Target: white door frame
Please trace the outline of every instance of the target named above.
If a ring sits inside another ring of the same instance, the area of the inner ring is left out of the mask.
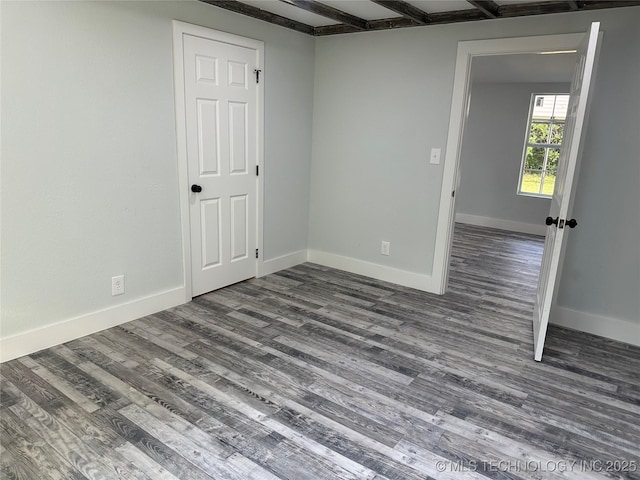
[[[501,55],[576,50],[584,36],[584,31],[580,33],[497,39],[458,42],[458,47],[447,141],[446,146],[435,246],[432,279],[435,293],[444,294],[447,288],[453,231],[455,220],[455,198],[453,194],[458,188],[462,139],[469,108],[471,82],[470,78],[472,59],[476,56]]]
[[[174,90],[176,122],[178,171],[178,189],[180,200],[180,212],[181,222],[185,302],[191,301],[192,295],[191,231],[189,209],[189,183],[187,163],[187,150],[184,72],[183,35],[187,34],[229,44],[242,46],[256,50],[258,54],[257,68],[264,70],[264,42],[208,28],[174,20],[173,25]],[[256,201],[257,205],[256,226],[256,244],[260,254],[256,262],[256,277],[263,266],[264,258],[263,232],[264,204],[263,199],[264,181],[264,77],[262,74],[258,85],[256,113],[257,117],[256,147],[257,155],[256,161],[260,171],[257,181]]]

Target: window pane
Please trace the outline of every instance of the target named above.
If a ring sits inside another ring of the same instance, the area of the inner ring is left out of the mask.
[[[549,143],[561,145],[563,136],[564,128],[564,124],[553,124],[551,138]]]
[[[560,157],[560,149],[556,148],[549,148],[548,151],[548,155],[546,168],[546,172],[551,174],[555,176],[557,174],[559,157]]]
[[[543,192],[542,193],[546,195],[553,195],[555,183],[556,176],[554,175],[555,174],[547,173],[544,178]]]
[[[550,119],[554,111],[555,95],[536,95],[535,97],[533,110],[532,115],[532,119],[546,120]]]
[[[540,190],[541,174],[539,171],[533,171],[525,170],[523,173],[521,186],[520,190],[522,193],[526,193],[539,194]]]
[[[554,118],[559,119],[557,120],[562,120],[566,119],[567,112],[568,108],[569,99],[569,95],[556,95],[555,102],[553,114]]]
[[[548,140],[549,128],[549,123],[531,123],[531,129],[529,139],[529,143],[547,144]]]
[[[535,196],[552,196],[554,189],[564,132],[564,124],[568,111],[570,95],[566,94],[534,94],[532,100],[525,149],[522,161],[522,176],[518,192]]]
[[[532,147],[528,146],[526,152],[524,170],[539,170],[543,169],[545,148],[541,147]]]

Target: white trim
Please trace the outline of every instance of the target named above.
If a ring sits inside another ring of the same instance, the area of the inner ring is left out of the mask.
[[[470,41],[460,41],[458,45],[448,132],[445,154],[434,254],[432,277],[434,286],[439,294],[445,293],[448,279],[451,244],[454,222],[455,200],[451,193],[456,190],[459,176],[459,161],[463,131],[468,113],[471,64],[473,57],[478,56],[559,51],[577,49],[585,33],[576,34],[568,34]]]
[[[554,305],[551,310],[550,319],[551,324],[560,326],[600,336],[633,345],[640,346],[640,323],[623,320],[599,315],[591,313],[578,311],[567,308]]]
[[[308,261],[314,263],[369,277],[431,293],[437,293],[434,287],[431,276],[403,270],[395,268],[342,256],[315,250],[309,250],[308,255]]]
[[[545,236],[546,234],[547,226],[543,224],[534,224],[514,221],[510,220],[460,213],[456,213],[455,217],[455,221],[459,223],[467,224],[523,233],[541,236]]]
[[[264,70],[264,46],[263,41],[240,36],[174,20],[173,25],[174,90],[176,121],[178,172],[183,257],[184,287],[185,301],[190,301],[192,297],[191,233],[189,214],[189,184],[187,164],[187,150],[184,93],[184,61],[182,37],[186,34],[254,49],[257,55],[256,64],[258,69]],[[256,132],[257,164],[260,170],[260,174],[257,179],[256,192],[257,211],[256,216],[256,246],[260,252],[264,251],[263,229],[264,209],[264,109],[264,71],[257,86],[257,125]],[[257,259],[255,267],[256,276],[258,276],[262,263],[262,259]]]
[[[260,277],[286,269],[306,262],[308,254],[307,249],[284,255],[259,263],[258,277]]]
[[[0,362],[4,362],[82,337],[109,328],[185,303],[184,287],[173,289],[136,300],[79,316],[8,337],[0,339]]]

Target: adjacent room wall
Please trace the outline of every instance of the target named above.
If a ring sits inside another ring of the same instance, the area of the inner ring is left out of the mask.
[[[307,238],[313,83],[314,38],[198,2],[10,2],[2,1],[2,321],[2,339],[76,318],[73,328],[80,332],[131,316],[139,316],[184,300],[178,189],[173,80],[172,19],[176,19],[265,41],[265,196],[264,258],[269,259],[307,249]],[[125,274],[126,295],[111,297],[111,276]]]
[[[546,228],[544,221],[550,209],[550,199],[519,195],[517,191],[531,99],[531,95],[537,93],[568,93],[571,85],[550,83],[479,83],[472,84],[469,114],[465,128],[460,161],[461,181],[457,190],[456,219],[463,222],[544,235]]]
[[[566,263],[559,291],[559,305],[576,311],[597,314],[604,325],[609,317],[620,320],[636,335],[640,330],[640,218],[637,212],[640,204],[640,166],[637,149],[640,103],[639,33],[640,7],[436,26],[318,38],[316,45],[316,64],[309,252],[327,263],[340,263],[355,270],[407,272],[425,277],[425,286],[432,270],[442,166],[428,164],[429,149],[445,146],[458,41],[587,31],[592,21],[600,21],[604,35],[584,153],[574,210],[580,226],[569,235]],[[391,241],[391,256],[380,256],[380,240]]]

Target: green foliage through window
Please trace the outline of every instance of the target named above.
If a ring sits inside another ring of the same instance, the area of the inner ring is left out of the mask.
[[[526,146],[522,163],[522,170],[518,192],[542,196],[551,196],[554,189],[560,155],[560,150],[564,132],[564,123],[567,111],[569,95],[532,95],[531,112],[528,125]]]

